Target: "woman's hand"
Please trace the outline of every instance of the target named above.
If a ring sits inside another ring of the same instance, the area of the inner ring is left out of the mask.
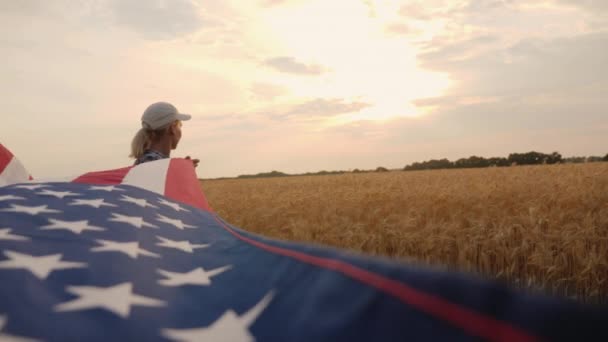
[[[199,159],[191,159],[191,157],[190,156],[186,156],[185,159],[190,160],[192,161],[195,168],[197,167],[200,161]]]

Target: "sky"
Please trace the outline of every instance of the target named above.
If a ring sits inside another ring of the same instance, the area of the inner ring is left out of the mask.
[[[608,154],[608,1],[598,0],[328,0],[82,0],[22,0],[0,2],[0,76],[1,108],[0,142],[14,152],[35,178],[60,177],[130,165],[129,152],[131,139],[141,126],[141,114],[152,102],[167,101],[194,118],[183,125],[183,138],[172,157],[192,156],[201,159],[197,172],[200,178],[228,177],[277,170],[289,173],[401,167],[412,162],[438,158],[455,159],[475,155],[490,157],[534,150],[548,153],[559,150],[564,156]]]

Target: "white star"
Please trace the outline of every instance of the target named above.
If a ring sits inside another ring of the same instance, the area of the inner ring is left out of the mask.
[[[7,228],[5,229],[0,229],[0,240],[6,240],[21,241],[25,241],[30,240],[30,238],[23,236],[10,234],[11,229]]]
[[[67,291],[80,297],[79,298],[56,305],[55,310],[59,312],[72,311],[96,308],[101,308],[110,311],[123,318],[128,318],[130,313],[131,306],[135,305],[153,307],[161,307],[167,305],[163,301],[148,297],[133,294],[132,283],[128,282],[108,287],[80,286],[68,286]]]
[[[115,191],[126,191],[115,186],[91,186],[90,185],[89,190],[94,190],[110,192]]]
[[[135,198],[129,196],[123,195],[122,196],[121,201],[132,203],[144,208],[147,207],[158,208],[157,206],[147,203],[147,200],[143,199]]]
[[[0,269],[19,269],[23,268],[28,270],[33,274],[40,279],[46,279],[49,274],[55,270],[74,268],[82,268],[86,266],[86,263],[61,261],[62,254],[57,254],[42,256],[36,256],[24,254],[12,251],[4,251],[4,254],[11,259],[10,260],[0,261]]]
[[[4,196],[0,196],[0,201],[17,200],[24,200],[27,198],[11,195],[2,195]]]
[[[76,221],[65,221],[54,219],[49,219],[50,224],[45,226],[39,227],[43,230],[52,230],[63,229],[68,230],[76,234],[80,234],[85,230],[98,231],[102,231],[106,229],[100,227],[94,226],[88,224],[88,220]]]
[[[141,248],[139,248],[139,244],[137,241],[133,242],[117,242],[105,240],[95,240],[102,245],[91,249],[91,251],[96,252],[118,252],[123,253],[134,259],[141,255],[159,258],[161,256]]]
[[[149,223],[144,221],[143,217],[135,216],[130,216],[118,214],[113,214],[113,218],[109,219],[110,221],[117,222],[121,222],[129,224],[137,228],[147,227],[152,228],[158,228],[158,226]]]
[[[181,230],[184,230],[184,228],[196,228],[196,226],[185,224],[180,220],[178,219],[172,219],[168,217],[158,214],[157,215],[157,219],[158,221],[170,224]]]
[[[159,202],[160,204],[168,206],[179,212],[181,211],[188,212],[190,211],[182,207],[178,204],[173,202],[166,201],[165,199],[160,199]]]
[[[271,291],[252,309],[240,316],[232,310],[227,311],[216,321],[208,327],[203,328],[183,329],[162,329],[162,335],[170,339],[182,341],[215,341],[219,342],[230,341],[255,341],[255,339],[251,334],[248,329],[261,314],[271,301],[274,295]]]
[[[159,273],[168,278],[168,279],[159,280],[159,284],[166,286],[196,285],[210,285],[211,281],[210,277],[212,277],[222,273],[233,267],[229,265],[223,267],[212,270],[207,272],[202,268],[197,268],[189,272],[183,273],[170,272],[165,270],[159,269],[158,272]]]
[[[43,195],[53,196],[57,198],[63,199],[64,197],[71,196],[80,196],[80,194],[75,193],[68,191],[63,192],[50,190],[46,189],[44,189],[40,192],[36,193],[36,194],[45,196]]]
[[[90,206],[95,208],[99,208],[102,206],[112,207],[116,207],[116,205],[110,203],[106,203],[105,204],[104,199],[93,199],[89,200],[81,199],[75,199],[68,205],[72,206],[76,206],[80,205],[85,206]]]
[[[14,335],[4,334],[0,332],[0,341],[5,342],[29,342],[38,341],[33,339],[20,337]],[[4,315],[0,315],[0,330],[1,332],[6,324],[7,318],[5,315]]]
[[[21,213],[25,213],[31,215],[37,215],[41,213],[59,213],[62,211],[52,209],[48,209],[48,205],[36,206],[31,207],[29,206],[24,206],[12,204],[11,205],[12,208],[8,208],[0,209],[0,211],[11,212]]]
[[[156,237],[163,242],[157,244],[158,246],[178,249],[184,251],[184,252],[193,253],[193,249],[200,248],[204,248],[209,246],[209,244],[192,244],[188,241],[175,241],[165,238],[158,236]]]
[[[17,185],[13,187],[15,188],[32,190],[36,190],[42,188],[49,187],[48,185],[40,184],[30,184],[32,185],[27,184],[23,184],[21,185]]]

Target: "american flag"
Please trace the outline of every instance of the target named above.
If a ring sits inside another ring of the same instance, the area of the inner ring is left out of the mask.
[[[427,269],[329,248],[272,240],[246,232],[225,222],[208,205],[190,162],[182,159],[168,159],[115,170],[90,173],[62,181],[33,182],[14,156],[0,145],[0,155],[11,160],[0,160],[0,177],[4,183],[0,188],[0,341],[321,341],[492,340],[502,341],[553,340],[608,340],[608,310],[604,307],[585,306],[565,300],[516,292],[499,284],[460,274]],[[10,163],[16,172],[4,173]]]

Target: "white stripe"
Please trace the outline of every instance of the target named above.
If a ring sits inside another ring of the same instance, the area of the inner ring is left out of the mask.
[[[69,177],[56,177],[52,178],[36,179],[28,181],[30,183],[67,183],[72,182],[76,179],[80,177],[78,176],[71,176]]]
[[[169,158],[143,163],[132,168],[127,174],[123,180],[122,184],[126,184],[138,187],[164,195],[165,189],[166,177],[171,159]]]
[[[17,158],[13,156],[13,157],[9,163],[5,168],[0,175],[0,186],[4,186],[12,184],[26,182],[29,178],[29,174],[22,164],[21,164]]]

